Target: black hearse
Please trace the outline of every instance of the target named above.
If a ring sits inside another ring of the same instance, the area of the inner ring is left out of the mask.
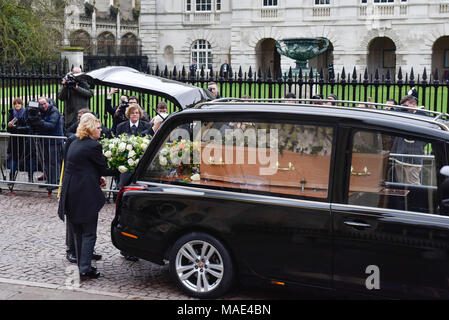
[[[186,97],[195,97],[166,119],[152,140],[129,184],[120,191],[111,231],[113,244],[121,250],[158,264],[169,262],[170,273],[177,286],[193,297],[216,298],[228,291],[237,280],[243,282],[256,279],[262,283],[282,287],[300,286],[386,297],[411,298],[449,298],[449,223],[446,180],[449,132],[446,114],[402,107],[387,111],[385,105],[371,104],[377,108],[352,107],[354,103],[340,101],[338,106],[317,105],[306,99],[295,101],[230,99],[207,101],[210,97],[206,90],[188,86]],[[126,77],[121,70],[107,70],[116,76],[114,81],[104,81],[95,76],[90,76],[93,82],[119,86]],[[145,88],[141,79],[131,87],[167,93],[161,81],[161,88]],[[138,79],[150,77],[130,70]]]

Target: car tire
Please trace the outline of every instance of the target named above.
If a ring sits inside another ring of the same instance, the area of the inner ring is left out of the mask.
[[[232,287],[234,276],[234,269],[232,260],[228,251],[220,241],[206,233],[194,232],[185,235],[178,239],[173,246],[170,252],[169,259],[169,269],[172,279],[179,288],[190,296],[205,299],[213,299],[223,295]]]

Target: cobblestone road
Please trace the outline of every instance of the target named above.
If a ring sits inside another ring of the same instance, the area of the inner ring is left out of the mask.
[[[65,257],[65,225],[57,216],[57,208],[58,202],[55,196],[49,197],[44,192],[16,191],[13,195],[4,190],[0,195],[0,214],[1,218],[0,229],[0,278],[36,283],[52,287],[65,289],[70,282],[72,272],[77,272],[76,265],[69,263]],[[101,277],[96,280],[85,281],[80,284],[79,290],[106,293],[128,299],[191,299],[179,291],[170,281],[167,266],[161,266],[142,260],[135,262],[126,261],[112,244],[110,237],[110,227],[114,214],[114,204],[106,204],[101,211],[99,216],[98,233],[96,251],[102,254],[103,259],[94,263],[101,273]],[[269,291],[265,292],[255,288],[240,288],[224,297],[224,299],[283,299],[277,293]]]

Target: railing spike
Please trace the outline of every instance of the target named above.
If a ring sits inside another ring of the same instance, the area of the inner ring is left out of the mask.
[[[435,68],[434,77],[434,83],[439,83],[439,79],[438,68]]]
[[[422,81],[423,83],[427,83],[427,73],[426,68],[425,66],[423,72],[422,77]]]

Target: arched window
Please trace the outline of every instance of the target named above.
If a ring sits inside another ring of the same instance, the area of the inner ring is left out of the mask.
[[[91,54],[91,40],[89,35],[86,31],[82,30],[77,30],[71,34],[69,39],[70,43],[70,46],[75,47],[83,47],[84,49],[84,54],[88,54],[87,55]]]
[[[191,48],[191,60],[196,62],[199,70],[202,66],[205,70],[207,69],[211,69],[212,67],[212,55],[211,46],[209,42],[201,39],[202,40],[196,40],[193,44]]]

